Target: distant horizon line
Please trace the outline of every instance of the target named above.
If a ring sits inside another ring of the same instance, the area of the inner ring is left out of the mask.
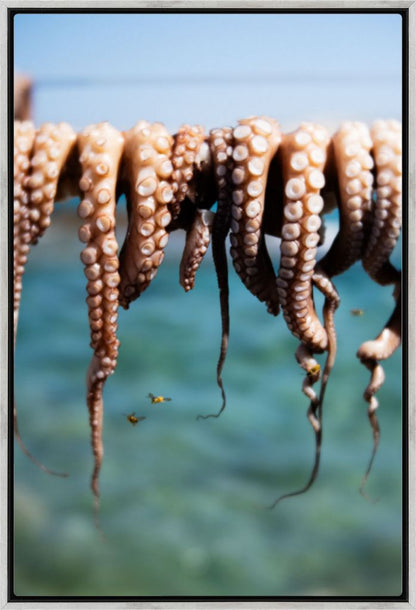
[[[302,83],[315,81],[320,82],[331,80],[339,82],[366,81],[377,81],[384,82],[388,80],[401,80],[401,74],[396,72],[384,73],[353,73],[345,73],[323,72],[319,74],[304,73],[272,72],[259,74],[219,75],[210,74],[206,75],[196,74],[190,75],[182,74],[174,75],[170,74],[130,76],[122,77],[43,77],[37,78],[33,77],[27,72],[15,71],[15,74],[23,75],[32,78],[34,88],[73,87],[112,86],[116,85],[131,86],[150,85],[163,86],[167,85],[190,84],[210,85],[215,84],[235,84],[262,83],[270,85],[272,81],[296,83],[297,81]]]

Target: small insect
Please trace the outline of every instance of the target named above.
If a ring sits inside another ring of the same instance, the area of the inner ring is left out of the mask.
[[[148,396],[150,398],[151,402],[151,404],[157,404],[170,401],[172,400],[171,398],[160,396],[155,396],[151,393],[149,393]]]
[[[137,423],[146,419],[146,417],[144,416],[136,416],[135,412],[130,413],[132,414],[124,414],[126,418],[133,426],[137,425]]]
[[[315,377],[320,371],[320,366],[318,363],[314,365],[311,368],[306,371],[307,376],[310,377]]]
[[[351,309],[350,311],[351,315],[356,316],[362,316],[364,314],[364,310],[362,309]]]

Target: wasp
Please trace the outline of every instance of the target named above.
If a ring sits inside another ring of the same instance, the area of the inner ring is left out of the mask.
[[[306,371],[307,376],[311,378],[311,377],[315,377],[320,371],[320,366],[318,363],[314,365],[311,368]]]
[[[130,414],[125,415],[128,422],[129,421],[133,426],[137,425],[137,423],[146,419],[146,417],[144,416],[136,416],[135,412],[133,412]]]
[[[350,311],[351,315],[356,316],[362,316],[364,314],[364,310],[362,309],[351,309]]]
[[[160,396],[155,396],[151,393],[149,393],[148,396],[150,398],[151,402],[151,404],[157,404],[170,401],[172,400],[171,398]]]

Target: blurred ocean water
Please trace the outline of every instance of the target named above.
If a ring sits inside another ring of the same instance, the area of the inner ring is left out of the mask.
[[[320,475],[312,489],[305,495],[285,500],[272,511],[266,508],[279,494],[300,488],[307,481],[313,461],[314,437],[306,417],[307,399],[301,392],[302,374],[293,356],[298,343],[290,334],[281,316],[273,318],[242,284],[230,266],[231,338],[223,376],[228,398],[227,408],[220,418],[196,422],[197,414],[217,412],[222,400],[214,378],[220,341],[219,297],[213,265],[208,255],[198,272],[195,289],[186,295],[177,280],[183,234],[172,235],[163,265],[148,290],[126,311],[119,311],[120,355],[117,370],[105,385],[104,461],[101,476],[101,524],[108,541],[103,542],[93,525],[93,503],[89,487],[92,464],[85,394],[85,377],[91,355],[85,289],[75,215],[57,207],[51,228],[31,253],[25,276],[15,360],[15,394],[22,437],[31,451],[48,467],[70,473],[68,480],[51,477],[38,470],[15,446],[15,595],[213,596],[292,596],[296,595],[393,596],[401,594],[401,448],[401,350],[385,363],[386,381],[379,393],[381,441],[367,490],[376,503],[368,502],[357,492],[371,452],[372,438],[362,394],[370,376],[354,355],[362,342],[378,335],[393,308],[392,290],[374,285],[358,265],[334,280],[342,301],[336,316],[338,356],[326,393],[323,446]],[[172,403],[150,406],[147,393],[172,396]],[[148,418],[133,428],[123,415],[133,411]],[[364,316],[352,317],[351,308],[363,308]],[[400,267],[399,247],[393,261]]]

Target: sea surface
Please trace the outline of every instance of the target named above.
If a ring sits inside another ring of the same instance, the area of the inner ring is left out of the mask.
[[[321,467],[318,479],[308,493],[281,501],[273,511],[267,507],[281,494],[301,488],[309,477],[314,457],[314,435],[305,414],[309,403],[301,390],[303,375],[294,357],[297,344],[280,316],[275,318],[250,294],[230,266],[231,339],[223,376],[229,403],[219,419],[197,420],[197,415],[217,412],[222,400],[215,380],[220,341],[220,319],[218,289],[210,252],[199,269],[194,290],[186,294],[177,282],[183,232],[171,236],[165,260],[151,286],[119,318],[120,355],[116,372],[105,384],[104,458],[101,476],[100,522],[105,541],[94,525],[90,478],[93,464],[85,396],[85,377],[91,355],[85,285],[77,231],[76,205],[57,208],[50,229],[31,252],[24,279],[15,362],[15,394],[21,434],[31,452],[50,468],[70,473],[68,479],[49,476],[34,466],[15,443],[15,499],[14,593],[20,596],[396,596],[401,594],[402,488],[401,349],[385,363],[386,381],[378,394],[381,442],[367,487],[370,501],[358,492],[373,446],[363,393],[370,376],[354,355],[362,342],[378,335],[393,309],[392,288],[376,286],[358,264],[334,281],[342,300],[336,315],[339,354],[326,391]],[[148,392],[172,397],[171,403],[150,405]],[[135,428],[127,421],[127,413],[147,416]],[[352,308],[363,309],[363,316],[352,316]],[[392,260],[400,267],[399,247]],[[315,300],[320,311],[323,299]],[[270,244],[275,255],[278,245]]]

